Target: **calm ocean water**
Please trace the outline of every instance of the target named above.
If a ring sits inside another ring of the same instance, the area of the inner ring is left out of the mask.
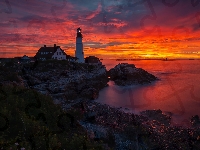
[[[132,86],[126,87],[120,87],[116,85],[111,81],[109,82],[109,86],[100,91],[99,98],[95,101],[102,103],[110,105],[116,107],[122,107],[123,110],[138,114],[141,111],[145,110],[160,109],[164,112],[173,112],[172,123],[175,125],[189,126],[189,122],[192,115],[200,115],[200,60],[178,60],[172,61],[150,60],[126,61],[102,60],[102,63],[106,66],[107,70],[111,68],[120,63],[128,63],[135,64],[137,68],[142,68],[158,77],[160,80],[147,85]]]

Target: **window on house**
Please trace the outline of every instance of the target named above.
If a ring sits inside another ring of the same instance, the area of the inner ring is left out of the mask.
[[[61,55],[61,52],[59,52],[59,55]]]
[[[40,53],[43,54],[43,52]]]
[[[57,57],[54,58],[57,59]]]
[[[58,56],[58,51],[57,54]]]

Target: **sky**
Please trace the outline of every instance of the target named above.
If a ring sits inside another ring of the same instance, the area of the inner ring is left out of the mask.
[[[79,26],[82,30],[84,51],[85,56],[96,56],[103,59],[108,58],[176,58],[200,58],[200,0],[112,0],[18,0],[0,0],[0,57],[13,57],[26,55],[30,56],[34,56],[39,49],[45,45],[51,47],[55,44],[60,46],[67,54],[74,56],[75,52],[76,34],[76,30]]]

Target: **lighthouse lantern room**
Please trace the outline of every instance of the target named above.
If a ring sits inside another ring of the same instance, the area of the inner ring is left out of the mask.
[[[77,61],[80,63],[84,63],[84,54],[83,50],[82,35],[81,30],[79,27],[77,30],[76,45],[75,57],[79,58],[78,59]]]

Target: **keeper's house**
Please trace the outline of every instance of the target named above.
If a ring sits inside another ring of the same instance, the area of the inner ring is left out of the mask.
[[[61,60],[75,61],[77,59],[74,57],[72,57],[66,54],[60,47],[61,46],[56,46],[56,45],[55,43],[53,47],[48,47],[45,45],[39,49],[35,56],[37,60],[41,60],[43,61],[52,59]]]

